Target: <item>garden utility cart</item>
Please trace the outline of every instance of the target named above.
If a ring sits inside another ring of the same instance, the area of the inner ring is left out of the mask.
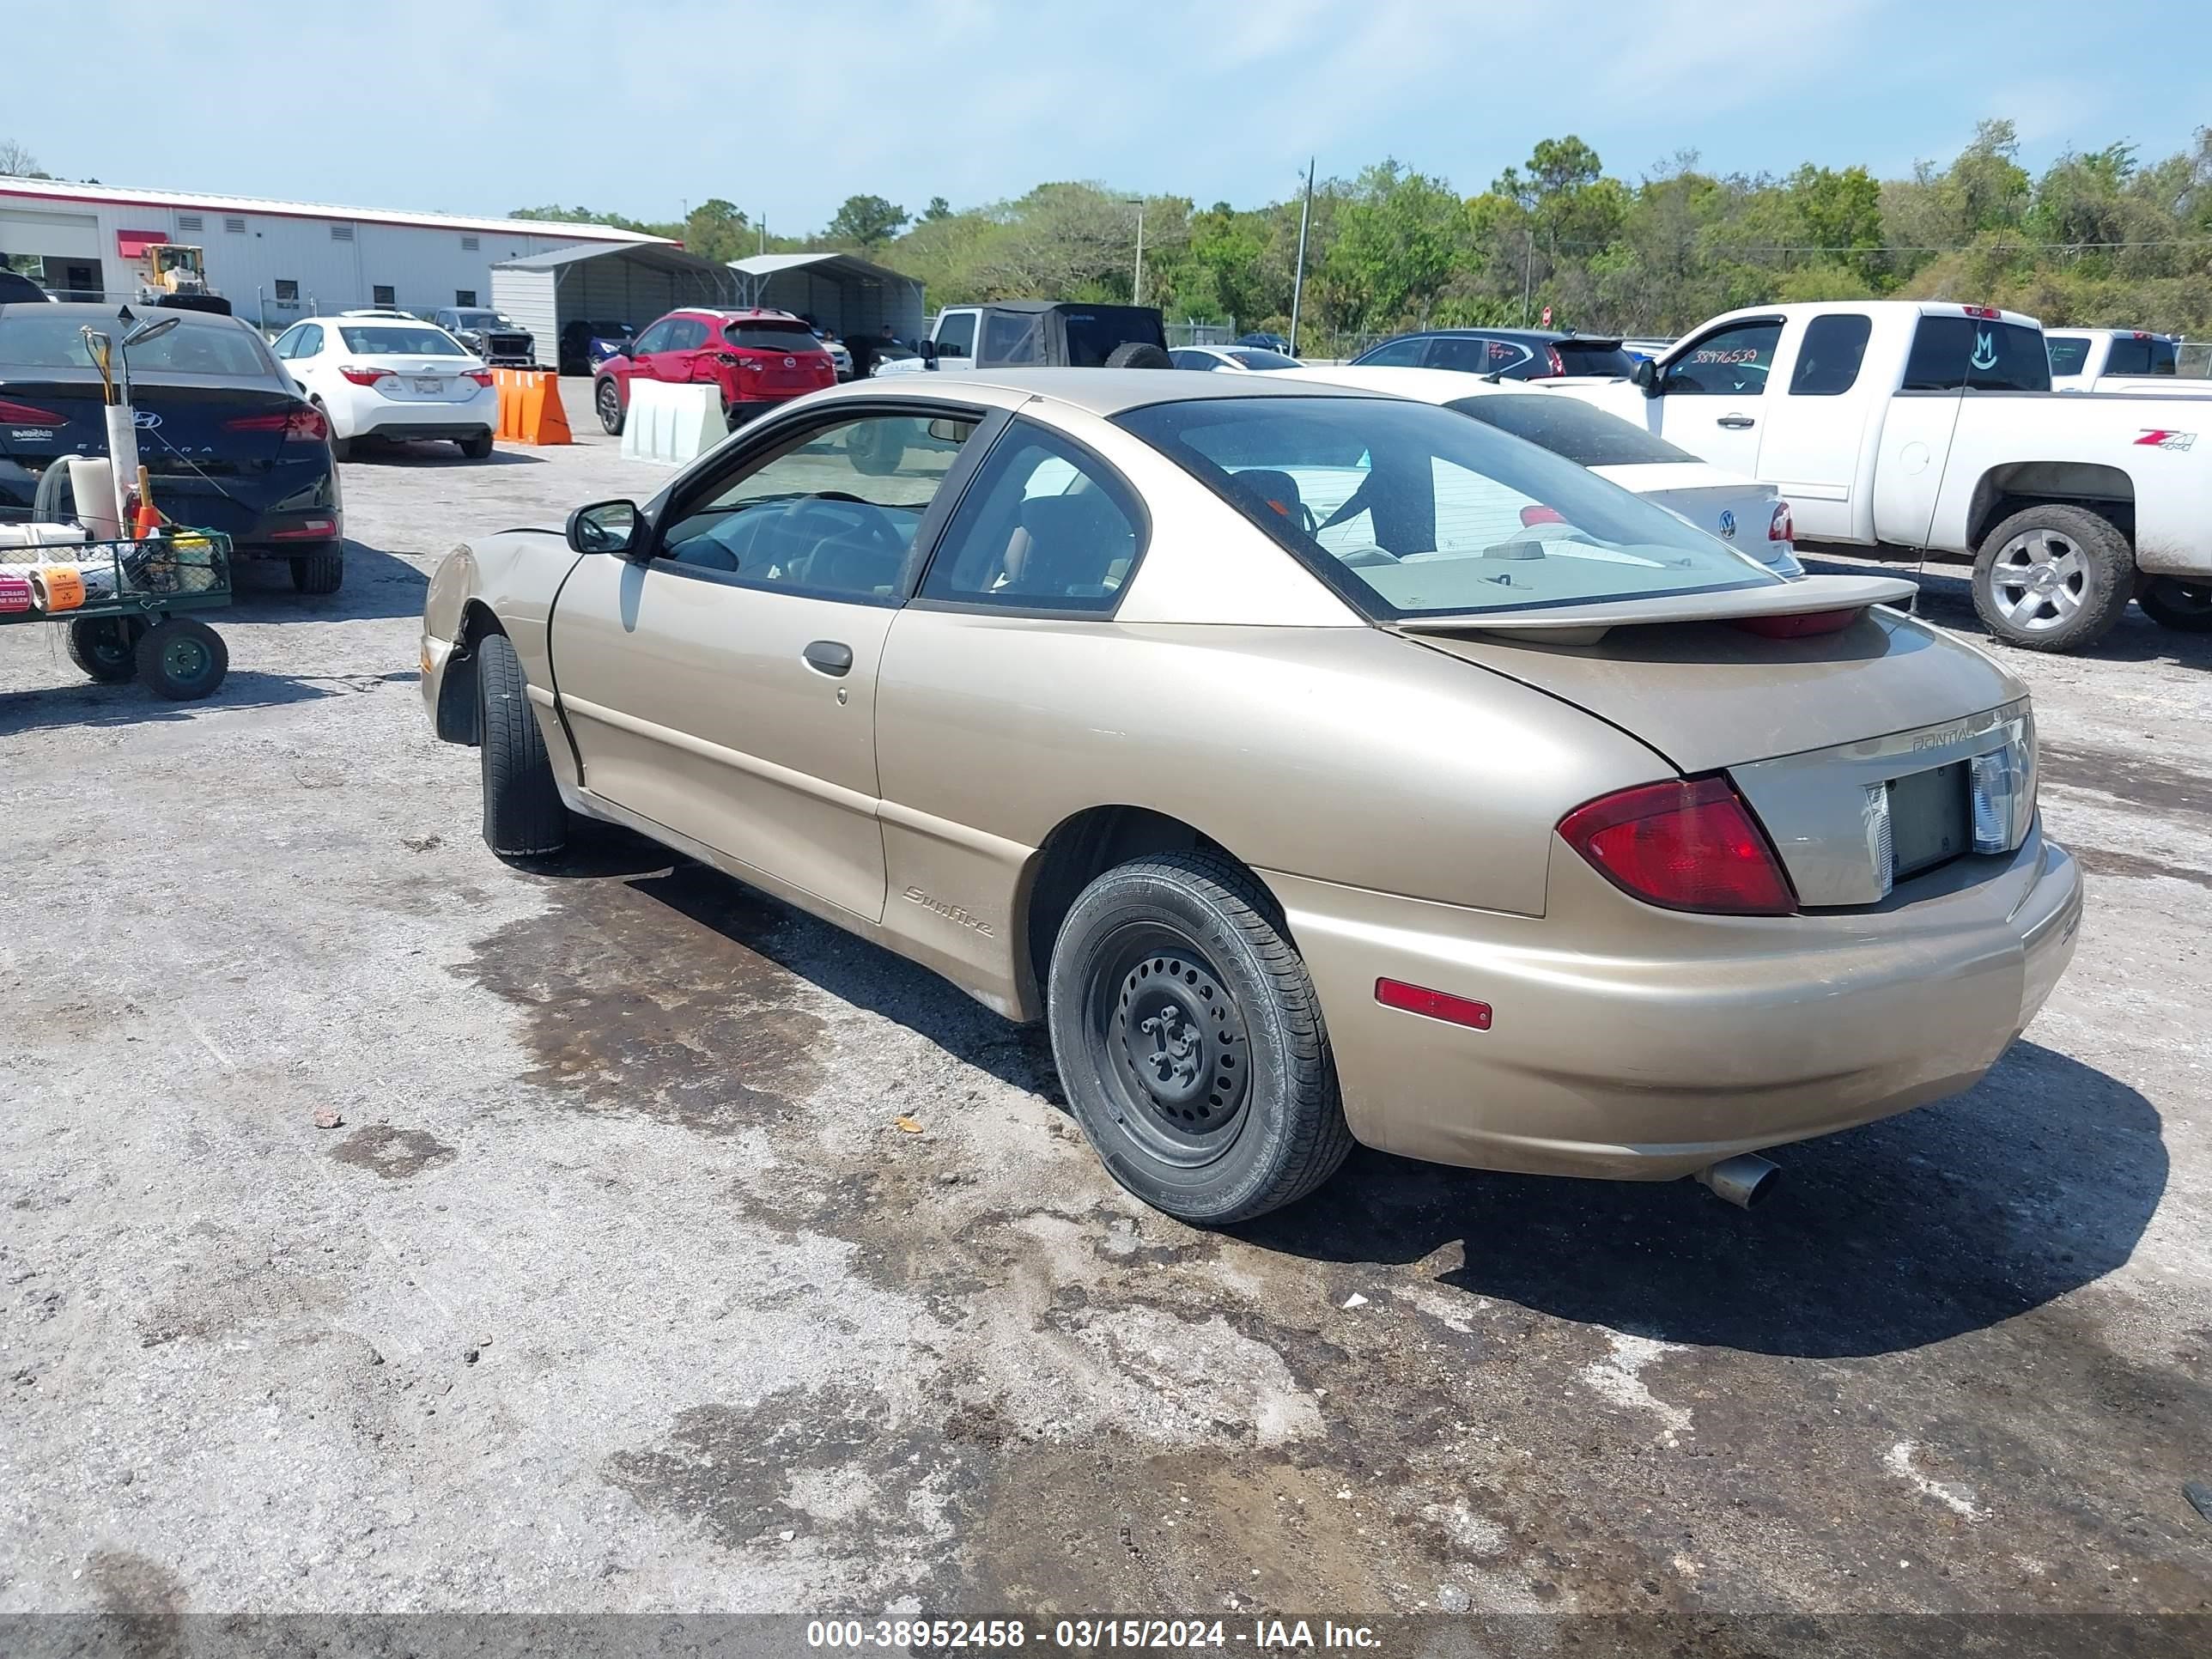
[[[209,531],[168,529],[144,539],[0,548],[0,624],[42,622],[65,625],[70,659],[95,682],[118,683],[136,678],[159,696],[182,702],[205,698],[221,685],[228,669],[228,650],[216,631],[189,613],[231,603],[230,547],[228,537]]]

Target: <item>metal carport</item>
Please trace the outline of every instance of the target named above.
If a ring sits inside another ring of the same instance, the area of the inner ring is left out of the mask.
[[[736,302],[738,281],[727,268],[669,243],[608,244],[593,242],[500,262],[490,268],[490,304],[532,332],[540,364],[554,363],[562,326],[575,320],[612,320],[643,328],[672,309],[685,305],[727,306]]]
[[[730,263],[738,279],[742,302],[804,314],[846,338],[872,337],[887,323],[896,338],[911,341],[926,331],[923,283],[846,252],[826,252],[763,254]]]

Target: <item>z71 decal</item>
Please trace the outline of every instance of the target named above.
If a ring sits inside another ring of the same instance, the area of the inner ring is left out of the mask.
[[[2133,442],[2139,447],[2155,447],[2172,451],[2189,451],[2193,446],[2197,434],[2161,428],[2142,429],[2142,434]]]

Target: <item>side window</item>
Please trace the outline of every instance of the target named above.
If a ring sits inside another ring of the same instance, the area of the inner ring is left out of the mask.
[[[705,324],[696,319],[679,318],[668,322],[668,335],[658,349],[671,351],[692,350],[702,347],[706,343],[708,332]]]
[[[983,345],[976,362],[996,366],[1033,364],[1040,361],[1039,337],[1042,318],[1007,313],[991,313],[985,316]]]
[[[2123,376],[2146,376],[2152,373],[2150,342],[2147,336],[2115,337],[2112,340],[2104,371],[2106,374]]]
[[[294,352],[295,357],[312,357],[319,354],[323,348],[323,331],[319,325],[302,325],[299,330]]]
[[[1863,314],[1834,313],[1814,317],[1806,329],[1788,390],[1791,396],[1837,396],[1850,391],[1857,378],[1870,335],[1871,319]]]
[[[1173,366],[1179,369],[1199,370],[1212,370],[1218,367],[1218,360],[1209,354],[1187,348],[1170,349],[1170,356]]]
[[[971,358],[974,351],[977,314],[971,312],[948,313],[941,319],[936,341],[937,356],[942,357]]]
[[[1740,323],[1705,337],[1668,364],[1660,389],[1666,395],[1717,395],[1750,397],[1762,395],[1784,325],[1778,319]]]
[[[2149,374],[2157,376],[2173,376],[2178,374],[2178,352],[2175,342],[2168,338],[2154,337],[2148,342],[2151,358]]]
[[[650,326],[635,340],[631,355],[635,357],[666,349],[672,325],[669,321],[663,320]]]
[[[295,356],[303,330],[296,326],[279,337],[272,347],[273,354],[281,360],[289,360]]]
[[[1480,374],[1502,373],[1510,375],[1518,368],[1533,361],[1534,352],[1516,343],[1480,337],[1441,337],[1431,340],[1427,362],[1429,366]]]
[[[1017,419],[975,476],[932,561],[920,592],[924,599],[1031,611],[1107,612],[1116,605],[1139,553],[1141,514],[1126,485],[1096,458],[1045,428]]]
[[[705,495],[687,503],[663,537],[655,561],[732,575],[746,585],[869,602],[896,602],[915,531],[975,428],[967,419],[872,414],[808,431],[764,458],[748,457],[735,477],[710,484]]]
[[[1386,343],[1355,359],[1355,366],[1417,367],[1421,364],[1427,341],[1424,337],[1411,337]]]

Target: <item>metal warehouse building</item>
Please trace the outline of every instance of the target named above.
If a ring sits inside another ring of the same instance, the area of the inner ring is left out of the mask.
[[[0,177],[0,255],[61,297],[135,298],[143,249],[151,242],[187,243],[204,248],[209,283],[240,316],[273,331],[304,317],[376,304],[425,313],[440,307],[491,303],[493,265],[586,245],[669,246],[664,240],[603,226],[484,218],[162,191]],[[550,341],[539,345],[550,362]]]

